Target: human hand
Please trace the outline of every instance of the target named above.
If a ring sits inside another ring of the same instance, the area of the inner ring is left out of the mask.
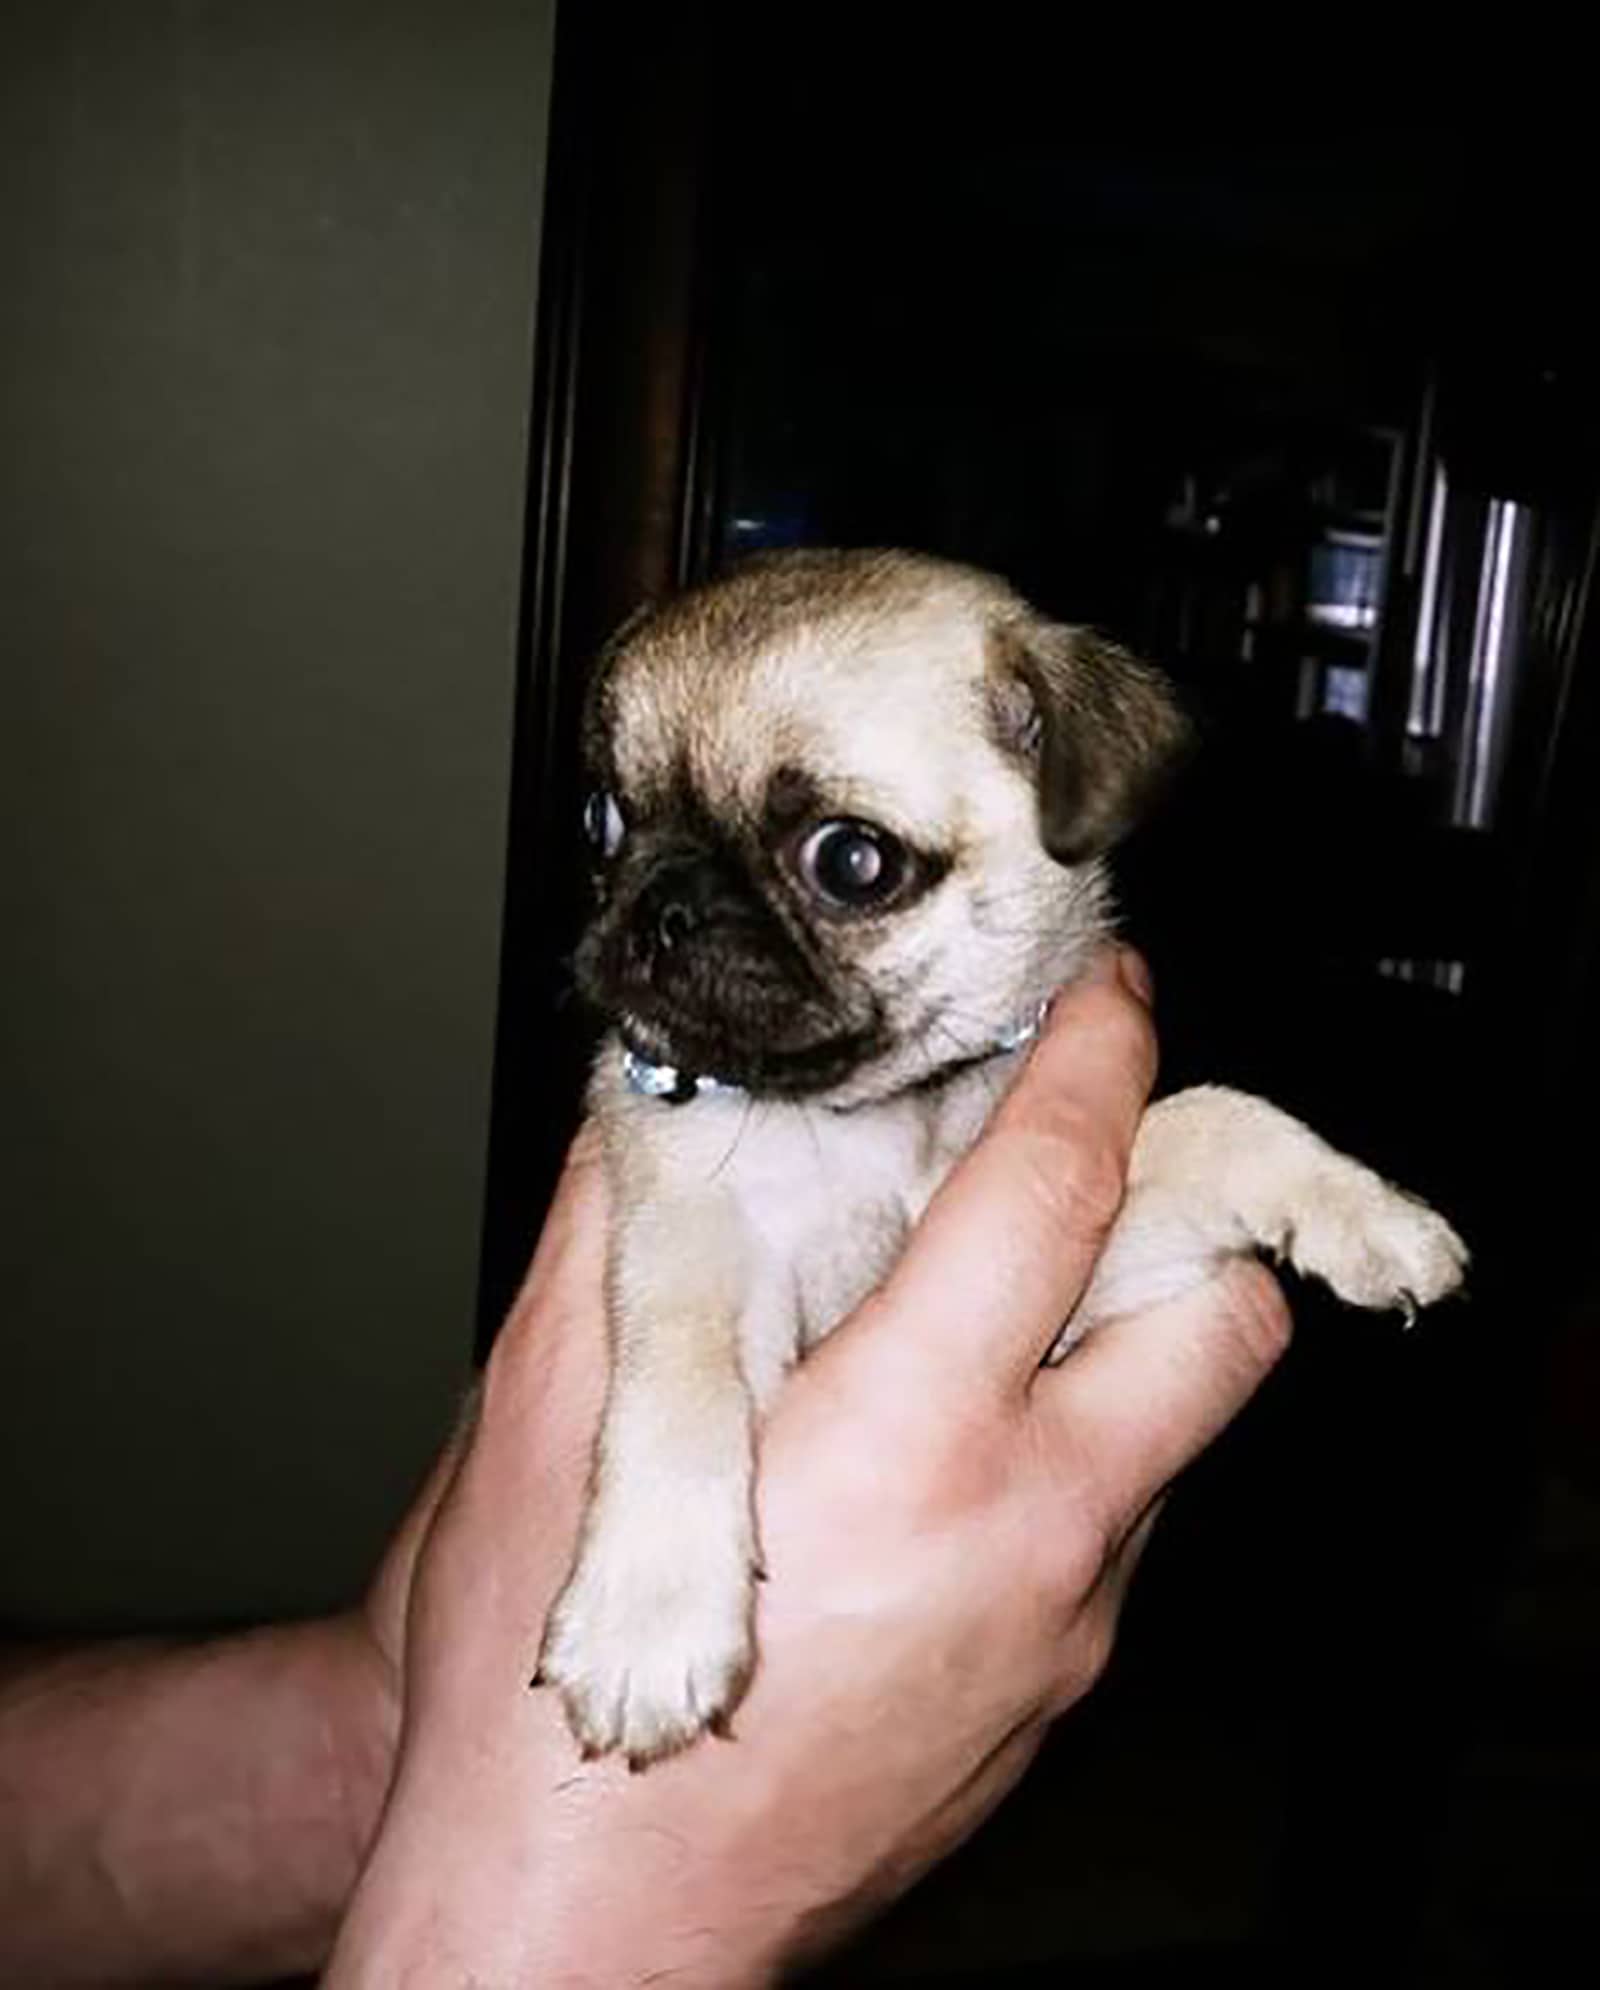
[[[894,1277],[790,1377],[762,1437],[761,1532],[769,1576],[757,1617],[762,1659],[729,1743],[710,1741],[633,1778],[616,1762],[580,1763],[554,1696],[525,1688],[546,1611],[570,1564],[605,1381],[603,1183],[590,1141],[576,1147],[524,1292],[494,1351],[479,1421],[417,1555],[404,1641],[405,1724],[391,1800],[326,1980],[333,1985],[400,1982],[621,1983],[665,1971],[697,1985],[761,1982],[903,1888],[977,1824],[1021,1774],[1052,1719],[1081,1696],[1104,1666],[1124,1590],[1163,1488],[1244,1403],[1286,1343],[1286,1313],[1266,1272],[1240,1264],[1202,1291],[1101,1329],[1059,1370],[1038,1366],[1088,1278],[1118,1205],[1127,1155],[1154,1069],[1153,1037],[1144,1005],[1112,959],[1062,996],[1021,1080],[928,1211]]]

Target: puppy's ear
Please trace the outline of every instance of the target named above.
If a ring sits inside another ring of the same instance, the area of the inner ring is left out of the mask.
[[[1165,678],[1125,650],[1089,630],[1018,618],[991,630],[989,694],[991,719],[999,744],[1029,767],[1038,786],[1040,841],[1056,861],[1072,865],[1101,854],[1128,832],[1184,757],[1190,729]]]

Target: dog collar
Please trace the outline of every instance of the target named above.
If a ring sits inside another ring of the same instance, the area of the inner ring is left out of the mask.
[[[623,1074],[630,1089],[641,1095],[676,1105],[685,1104],[696,1098],[714,1093],[736,1095],[744,1089],[706,1074],[690,1074],[673,1065],[652,1062],[626,1046],[623,1053]]]
[[[624,1078],[630,1089],[640,1095],[673,1105],[683,1105],[701,1097],[716,1094],[732,1097],[743,1095],[744,1088],[708,1074],[692,1074],[670,1064],[653,1062],[624,1045],[622,1065]],[[1018,1049],[1037,1035],[1050,1004],[1042,1002],[1032,1016],[1004,1032],[988,1050],[960,1062],[973,1063]]]

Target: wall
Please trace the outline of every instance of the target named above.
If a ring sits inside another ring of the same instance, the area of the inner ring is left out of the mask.
[[[535,278],[554,0],[249,6],[58,4],[12,11],[0,98],[3,372],[0,376],[0,817],[4,822],[6,1316],[0,1348],[0,1616],[31,1625],[206,1622],[323,1607],[357,1586],[449,1416],[471,1347],[499,931]]]

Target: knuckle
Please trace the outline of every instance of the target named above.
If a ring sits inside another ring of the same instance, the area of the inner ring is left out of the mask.
[[[1116,1611],[1108,1604],[1098,1600],[1080,1617],[1075,1644],[1073,1669],[1082,1690],[1086,1691],[1101,1679],[1109,1666],[1116,1640],[1117,1624]]]
[[[1230,1273],[1228,1295],[1233,1330],[1237,1340],[1242,1360],[1255,1372],[1265,1374],[1287,1353],[1292,1337],[1292,1317],[1278,1281],[1263,1264],[1246,1260]]]
[[[1146,1090],[1153,1081],[1158,1057],[1157,1035],[1151,1010],[1122,987],[1108,983],[1088,991],[1086,999],[1093,1007],[1082,1023],[1094,1029],[1100,1056],[1137,1079]]]
[[[1067,1634],[1060,1640],[1054,1711],[1061,1714],[1089,1693],[1106,1674],[1114,1651],[1117,1629],[1117,1614],[1110,1602],[1097,1597],[1078,1610]]]
[[[1035,1193],[1053,1219],[1075,1235],[1099,1237],[1111,1227],[1121,1207],[1125,1190],[1126,1156],[1102,1124],[1077,1105],[1062,1102],[1028,1142],[1027,1161]]]
[[[1077,1469],[1051,1495],[1052,1524],[1048,1532],[1048,1561],[1043,1580],[1063,1628],[1071,1628],[1092,1604],[1117,1556],[1120,1531],[1091,1474]]]
[[[1057,1559],[1053,1586],[1058,1611],[1074,1630],[1086,1612],[1102,1581],[1111,1558],[1112,1544],[1109,1529],[1096,1521],[1079,1527],[1072,1545]]]
[[[503,1330],[492,1343],[477,1378],[473,1395],[473,1423],[495,1415],[503,1398],[514,1388],[516,1364],[514,1351],[509,1337]]]

